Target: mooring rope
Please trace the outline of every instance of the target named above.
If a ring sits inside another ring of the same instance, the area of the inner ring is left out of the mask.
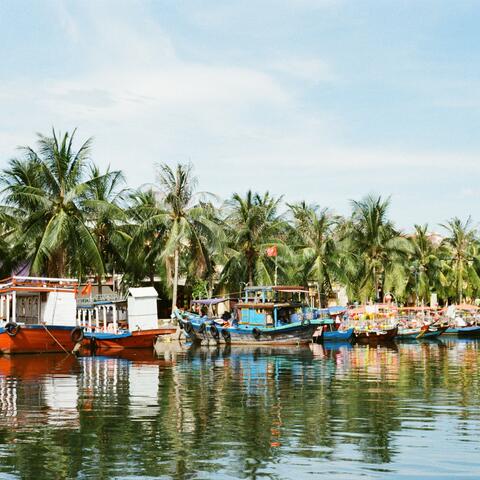
[[[65,349],[63,346],[57,339],[48,329],[45,324],[41,323],[41,324],[43,327],[47,332],[54,340],[62,349],[63,351],[69,355],[72,354],[72,353]]]

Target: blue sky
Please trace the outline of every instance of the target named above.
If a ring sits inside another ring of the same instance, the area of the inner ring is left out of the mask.
[[[303,200],[329,207],[340,213],[349,213],[349,201],[373,192],[392,196],[391,215],[403,229],[428,221],[438,231],[436,224],[454,216],[480,218],[480,48],[480,5],[478,1],[323,0],[161,1],[94,1],[6,0],[0,3],[0,167],[16,153],[16,146],[35,143],[35,132],[48,133],[52,126],[64,131],[78,127],[79,138],[94,137],[93,158],[98,164],[123,169],[131,187],[155,180],[154,162],[193,162],[202,190],[213,191],[224,197],[233,191],[267,190],[284,195],[288,201]]]

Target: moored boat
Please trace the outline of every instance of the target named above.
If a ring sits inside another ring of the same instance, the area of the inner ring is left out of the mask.
[[[82,329],[77,325],[75,312],[77,281],[73,279],[18,276],[14,276],[0,283],[0,352],[5,354],[32,353],[71,352],[77,343],[81,341],[83,337]]]
[[[427,328],[399,328],[396,339],[405,341],[410,340],[433,339],[437,338],[441,335],[447,330],[448,326],[427,326]]]
[[[104,296],[93,297],[79,303],[78,316],[85,331],[83,345],[91,350],[104,349],[132,349],[153,348],[158,336],[176,333],[176,327],[167,327],[159,328],[157,312],[157,292],[152,286],[142,288],[130,288],[127,298],[112,296],[108,297]]]
[[[480,337],[480,326],[474,325],[473,326],[453,327],[448,327],[445,332],[445,334],[450,335],[457,335],[460,337]]]
[[[182,329],[189,340],[197,342],[204,342],[263,345],[293,345],[312,342],[312,334],[323,321],[315,318],[315,310],[308,305],[306,298],[309,292],[301,287],[281,286],[268,286],[266,287],[247,287],[243,298],[235,307],[232,318],[227,321],[190,312],[182,312],[178,310],[174,312]]]
[[[394,341],[395,338],[398,332],[398,328],[396,325],[395,327],[385,328],[374,328],[366,330],[355,331],[355,339],[358,343],[367,344],[373,344],[390,342]]]

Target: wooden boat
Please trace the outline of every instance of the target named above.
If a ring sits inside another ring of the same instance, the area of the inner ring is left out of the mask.
[[[92,332],[86,332],[85,335],[84,344],[92,350],[101,348],[108,349],[136,349],[153,348],[158,336],[163,335],[172,334],[176,332],[176,327],[169,327],[167,328],[163,328],[143,330],[134,331],[132,332],[127,330],[116,333]]]
[[[404,341],[411,340],[434,339],[439,337],[441,335],[447,330],[448,326],[438,326],[440,327],[433,326],[429,326],[427,331],[423,333],[422,328],[399,328],[396,339]]]
[[[14,276],[0,283],[0,352],[5,354],[32,353],[71,352],[76,344],[83,339],[83,331],[77,326],[75,311],[76,305],[75,300],[77,281],[73,279]]]
[[[157,303],[158,294],[152,286],[143,288],[130,288],[126,298],[113,295],[108,296],[102,295],[85,299],[79,302],[78,311],[78,317],[85,331],[84,335],[83,346],[93,351],[100,349],[132,349],[153,348],[158,335],[166,335],[175,333],[176,327],[158,328]]]
[[[450,335],[457,335],[460,337],[469,337],[467,338],[476,337],[480,337],[480,326],[474,325],[475,326],[453,327],[448,327],[445,332],[445,334]]]
[[[192,341],[199,342],[263,345],[293,345],[311,343],[313,333],[319,325],[323,324],[322,320],[314,319],[314,309],[308,305],[306,298],[308,291],[301,287],[281,286],[267,286],[265,287],[246,287],[243,299],[236,305],[232,319],[228,322],[202,315],[178,310],[174,312],[181,328],[183,329],[187,338]]]
[[[355,339],[358,343],[367,344],[376,344],[378,343],[393,342],[398,332],[398,326],[384,329],[375,329],[367,330],[355,331]]]
[[[350,328],[346,330],[328,330],[323,332],[321,337],[324,342],[346,342],[354,338],[354,328]]]

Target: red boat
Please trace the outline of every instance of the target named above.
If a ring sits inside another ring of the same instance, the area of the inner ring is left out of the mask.
[[[158,328],[157,303],[158,294],[153,287],[144,287],[142,288],[130,288],[126,297],[120,297],[116,295],[100,295],[78,300],[78,316],[85,332],[83,346],[93,351],[99,349],[135,349],[148,348],[152,349],[156,340],[159,335],[175,334],[176,328],[172,327]]]
[[[5,354],[29,353],[72,352],[76,343],[74,336],[81,334],[76,327],[64,326],[24,325],[17,325],[16,329],[7,326],[8,330],[4,328],[0,329],[0,351]]]
[[[76,323],[76,295],[77,281],[72,279],[14,276],[0,283],[0,352],[8,354],[25,353],[71,352],[77,342],[82,341],[83,333]]]
[[[117,333],[89,332],[85,333],[83,344],[92,350],[97,349],[130,349],[153,348],[155,342],[158,336],[161,335],[174,334],[177,328],[173,327],[171,328],[164,328],[144,330],[134,331],[133,332],[127,331]]]
[[[381,329],[377,329],[365,331],[355,331],[355,338],[358,343],[367,344],[376,344],[380,343],[393,342],[398,332],[398,327],[391,327],[393,328]]]

